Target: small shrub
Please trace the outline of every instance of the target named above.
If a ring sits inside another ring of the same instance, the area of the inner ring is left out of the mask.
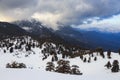
[[[10,63],[12,64],[8,63],[6,64],[6,68],[26,68],[26,65],[23,63],[18,63],[14,61],[15,62]]]

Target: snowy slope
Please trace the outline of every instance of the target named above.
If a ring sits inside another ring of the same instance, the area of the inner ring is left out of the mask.
[[[83,75],[79,76],[81,75],[75,75],[63,74],[51,72],[47,72],[43,70],[39,69],[6,69],[0,68],[0,80],[42,80],[40,79],[45,80],[119,80],[120,78],[120,72],[116,73],[111,73],[111,71],[105,68],[104,69],[104,64],[107,64],[105,63],[109,60],[108,59],[104,59],[104,60],[100,58],[101,59],[95,62],[89,63],[85,63],[81,62],[79,58],[75,58],[77,59],[70,59],[70,61],[73,65],[74,64],[80,65],[80,69],[83,73]],[[120,62],[120,58],[118,54],[114,53],[112,53],[113,56],[111,60],[110,59],[111,63],[114,59],[118,59]],[[34,58],[36,61],[38,60]],[[41,66],[43,65],[42,63]],[[39,65],[39,62],[38,63]]]
[[[43,56],[43,53],[42,55],[41,50],[45,47],[44,44],[43,44],[41,48],[39,47],[32,48],[32,51],[25,51],[24,46],[26,45],[22,45],[23,49],[24,50],[14,50],[13,54],[8,51],[7,50],[5,54],[4,51],[3,51],[5,47],[0,48],[0,80],[119,80],[120,78],[120,72],[116,73],[112,73],[110,69],[105,68],[104,66],[109,60],[112,64],[113,60],[117,60],[120,61],[120,55],[117,53],[113,53],[112,51],[111,57],[113,58],[109,59],[107,57],[107,52],[104,52],[105,56],[104,60],[100,55],[97,55],[97,53],[93,53],[95,54],[93,55],[97,57],[97,61],[94,61],[94,57],[91,58],[91,63],[86,62],[85,64],[79,57],[73,58],[67,58],[64,60],[68,60],[70,61],[70,65],[75,65],[73,64],[80,66],[80,71],[84,74],[82,75],[76,75],[64,74],[53,72],[49,72],[45,71],[46,63],[50,61],[51,61],[52,56],[50,56],[46,59],[44,61],[42,60]],[[23,69],[10,69],[6,68],[6,64],[9,63],[13,62],[14,61],[21,62],[26,64],[27,68]],[[63,59],[62,58],[60,54],[58,55],[59,59]],[[90,55],[84,55],[88,60],[89,56]],[[39,42],[35,41],[34,40],[35,44],[39,44],[37,43]],[[30,37],[29,39],[25,39],[29,42]],[[14,41],[14,45],[15,44],[18,42]],[[29,54],[27,58],[26,55],[26,54]],[[54,46],[55,46],[55,44],[51,44]],[[57,63],[55,62],[54,62],[55,64]]]

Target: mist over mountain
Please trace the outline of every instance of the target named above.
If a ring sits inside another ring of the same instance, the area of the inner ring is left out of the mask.
[[[89,30],[91,31],[87,30],[77,29],[70,26],[61,26],[59,30],[55,30],[55,31],[50,28],[48,28],[40,22],[35,20],[29,21],[25,20],[27,21],[23,21],[17,22],[18,26],[22,27],[25,30],[33,34],[43,38],[44,37],[48,37],[46,38],[51,37],[52,39],[54,38],[55,40],[55,37],[59,37],[58,39],[60,38],[64,42],[75,45],[80,46],[84,48],[94,49],[98,47],[101,47],[105,49],[103,50],[107,50],[111,49],[112,51],[116,51],[120,48],[119,44],[120,46],[120,41],[119,43],[120,37],[120,33],[116,33],[108,32],[110,33],[106,32],[102,32],[98,30]]]
[[[74,28],[70,26],[63,26],[58,30],[52,30],[52,29],[47,27],[40,22],[36,20],[20,20],[22,21],[18,21],[11,23],[13,24],[5,22],[0,22],[0,35],[3,37],[7,35],[29,35],[41,41],[41,42],[48,41],[58,43],[64,44],[77,46],[88,49],[94,49],[100,47],[104,49],[105,51],[111,49],[113,51],[117,51],[120,47],[120,41],[119,43],[120,37],[120,33],[101,32],[97,30],[83,30]]]
[[[53,30],[52,28],[48,28],[48,27],[44,25],[40,22],[36,20],[32,19],[33,20],[25,20],[13,22],[13,24],[15,24],[19,26],[27,32],[29,32],[31,35],[39,40],[44,42],[45,41],[51,41],[56,43],[60,43],[66,45],[72,45],[76,46],[83,47],[85,48],[85,44],[82,42],[77,41],[77,40],[70,36],[72,33],[73,35],[76,30],[75,31],[71,29],[74,29],[72,28],[67,27],[70,29],[65,29],[65,27],[62,28],[58,30]],[[68,31],[65,31],[66,30]],[[77,35],[77,32],[76,33]]]
[[[99,47],[104,49],[106,51],[110,49],[110,50],[114,51],[118,51],[118,50],[120,47],[120,33],[104,32],[105,31],[93,30],[86,30],[78,29],[68,26],[70,27],[64,27],[57,31],[55,32],[66,40],[73,42],[73,43],[76,42],[77,42],[79,46],[81,43],[84,44],[85,47],[90,49],[94,49]]]

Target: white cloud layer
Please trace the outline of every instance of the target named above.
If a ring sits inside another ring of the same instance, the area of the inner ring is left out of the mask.
[[[96,29],[101,31],[112,32],[116,32],[114,33],[120,32],[120,13],[119,15],[115,15],[109,18],[101,20],[98,20],[98,18],[96,19],[97,18],[92,18],[85,21],[84,22],[84,23],[80,25],[76,27],[75,25],[73,25],[74,28],[74,26],[77,28],[84,29],[85,30],[89,30]],[[89,21],[90,21],[90,22],[89,23]]]

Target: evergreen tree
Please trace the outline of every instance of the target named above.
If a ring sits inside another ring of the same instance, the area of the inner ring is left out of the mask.
[[[100,54],[104,59],[105,57],[103,50],[102,51],[101,49]]]
[[[88,59],[84,58],[83,62],[86,62],[87,60]]]
[[[118,51],[118,52],[120,56],[120,48]]]
[[[72,65],[71,74],[81,75],[83,74],[79,72],[81,71],[78,69],[80,67],[76,65]]]
[[[46,71],[54,71],[55,69],[54,70],[55,66],[53,62],[48,62],[46,67]]]
[[[70,73],[71,69],[69,63],[69,61],[61,60],[60,60],[57,62],[58,66],[56,68],[56,72],[63,73]]]
[[[105,66],[105,68],[106,66],[109,70],[112,66],[110,62],[109,60]]]
[[[6,53],[6,50],[4,48],[4,53]]]
[[[54,57],[52,57],[52,62],[55,61]]]
[[[83,59],[83,55],[81,53],[80,58],[82,61]]]
[[[112,66],[113,66],[111,70],[113,72],[118,72],[119,70],[119,64],[118,60],[114,60]]]
[[[91,61],[91,57],[89,57],[88,62],[89,64]]]
[[[13,47],[10,48],[10,53],[14,52],[13,51]]]
[[[111,50],[108,50],[107,55],[108,58],[111,59]]]
[[[94,60],[95,62],[97,59],[97,57],[95,57]]]
[[[57,55],[54,56],[56,62],[57,60],[58,62],[58,58]]]

